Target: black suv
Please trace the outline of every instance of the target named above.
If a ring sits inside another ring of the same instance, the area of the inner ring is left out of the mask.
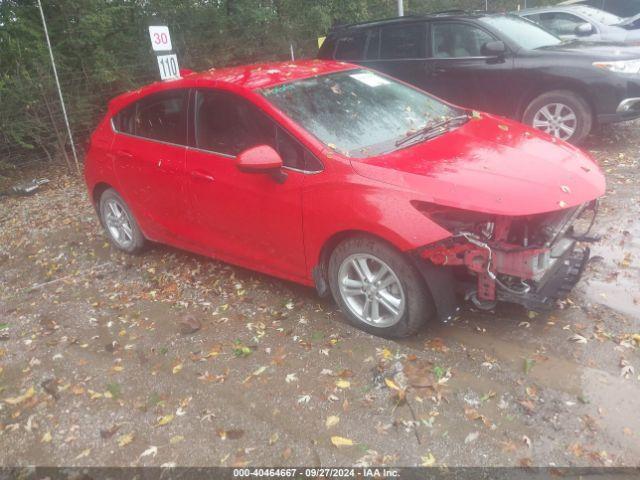
[[[470,13],[456,11],[416,17],[405,17],[336,27],[330,32],[319,51],[318,58],[342,60],[367,66],[403,80],[455,104],[517,119],[572,143],[580,143],[595,125],[640,118],[640,48],[616,44],[594,44],[562,40],[532,22],[514,15],[504,14]]]

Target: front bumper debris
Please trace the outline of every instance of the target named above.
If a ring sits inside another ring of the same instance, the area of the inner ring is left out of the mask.
[[[481,309],[492,309],[498,301],[519,304],[530,310],[543,311],[552,309],[558,300],[565,298],[580,279],[590,256],[590,248],[578,246],[583,242],[596,240],[586,234],[576,236],[572,224],[587,206],[585,205],[572,211],[568,211],[546,223],[539,223],[543,236],[538,236],[532,244],[527,243],[531,235],[526,234],[523,241],[514,237],[513,233],[517,226],[516,220],[507,218],[496,219],[491,239],[483,238],[476,233],[460,232],[443,242],[429,246],[417,252],[422,264],[419,268],[432,293],[440,319],[446,322],[454,315],[458,306],[457,297],[444,293],[453,291],[455,287],[468,299]],[[445,277],[436,271],[449,271],[449,276]]]

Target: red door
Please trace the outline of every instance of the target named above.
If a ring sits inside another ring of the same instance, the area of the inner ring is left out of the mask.
[[[188,203],[185,197],[186,127],[186,109],[188,94],[186,90],[170,90],[148,96],[120,113],[114,121],[117,132],[112,149],[116,173],[121,193],[130,205],[143,229],[154,240],[167,240],[182,234],[187,224],[185,213]]]
[[[213,90],[198,91],[195,103],[196,118],[194,136],[197,148],[188,150],[186,165],[193,220],[198,227],[202,238],[212,255],[258,270],[294,279],[304,278],[306,269],[303,244],[302,221],[302,189],[306,174],[286,168],[287,178],[282,184],[267,174],[242,173],[235,165],[235,156],[244,149],[261,144],[277,147],[276,126],[265,114],[244,99],[227,93]]]

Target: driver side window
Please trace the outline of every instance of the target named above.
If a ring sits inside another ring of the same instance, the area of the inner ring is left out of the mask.
[[[539,14],[538,19],[533,19],[545,28],[557,35],[574,35],[577,27],[588,22],[572,14],[561,12],[550,12]]]
[[[227,92],[212,90],[198,90],[195,103],[195,124],[194,133],[195,147],[212,152],[236,157],[243,150],[260,145],[269,145],[277,151],[282,158],[284,166],[305,171],[315,171],[323,169],[318,161],[293,137],[258,108],[245,99]]]
[[[480,57],[484,56],[482,52],[482,46],[487,43],[496,40],[484,30],[471,25],[462,23],[434,23],[431,28],[432,36],[433,56],[437,58],[453,58]]]

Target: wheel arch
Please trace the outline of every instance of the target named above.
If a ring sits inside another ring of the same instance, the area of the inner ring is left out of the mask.
[[[355,229],[348,229],[339,231],[334,233],[323,242],[312,270],[313,279],[316,289],[321,297],[325,297],[329,294],[328,275],[328,264],[332,254],[336,247],[346,239],[358,236],[366,236],[380,241],[403,253],[402,249],[388,239],[381,236],[365,230]]]
[[[91,196],[92,201],[95,207],[98,208],[100,198],[105,191],[109,189],[113,188],[113,186],[105,182],[99,182],[94,185]]]
[[[541,95],[561,90],[569,91],[578,96],[588,105],[594,122],[597,119],[595,106],[588,92],[586,87],[578,82],[566,81],[559,81],[532,88],[521,98],[517,111],[517,120],[523,122],[524,113],[531,102]]]

